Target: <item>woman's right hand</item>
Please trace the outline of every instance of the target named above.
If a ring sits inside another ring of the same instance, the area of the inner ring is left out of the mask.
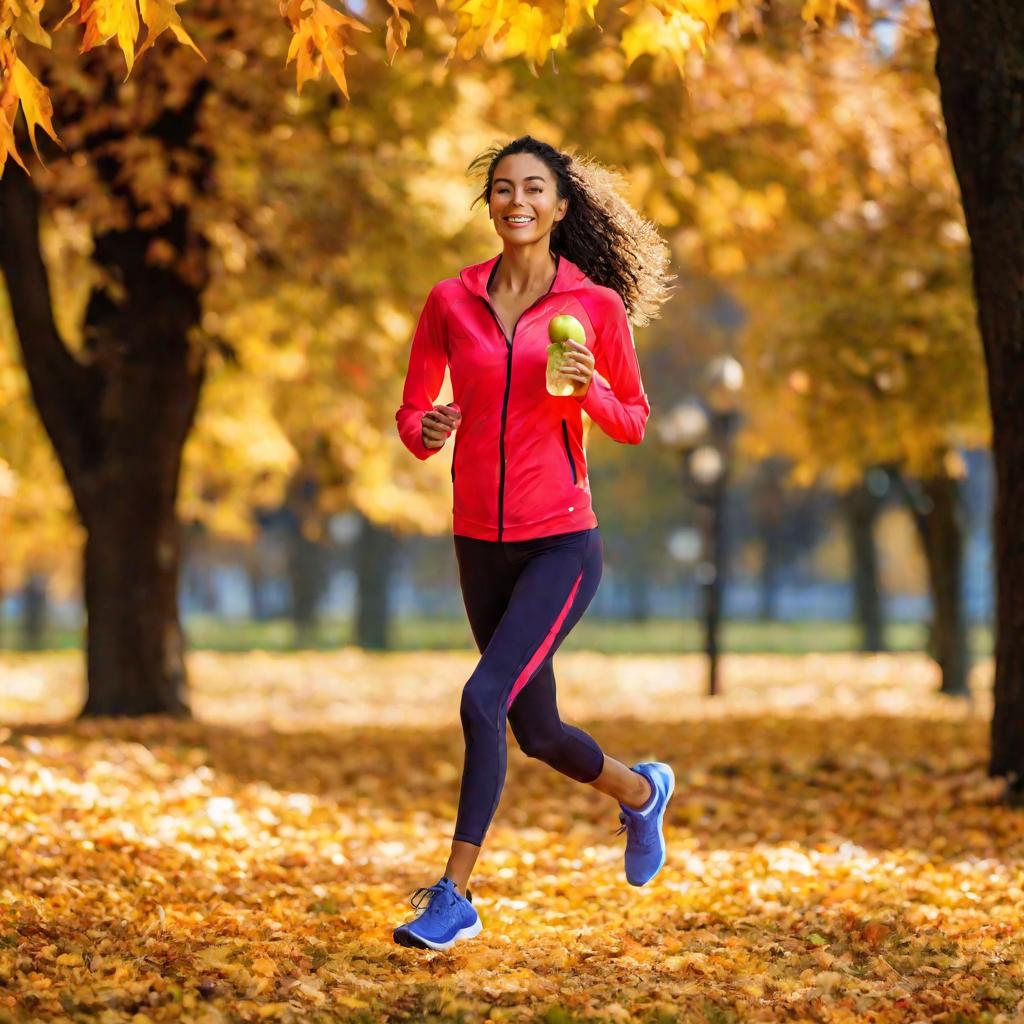
[[[461,411],[456,403],[451,403],[447,405],[435,405],[433,410],[426,412],[422,419],[422,442],[426,448],[438,448],[442,447],[450,434],[458,426],[461,419]]]

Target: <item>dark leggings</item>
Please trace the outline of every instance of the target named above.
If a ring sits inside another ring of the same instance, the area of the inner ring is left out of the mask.
[[[587,733],[562,721],[557,710],[552,658],[559,645],[580,618],[596,593],[602,572],[603,548],[598,526],[589,529],[520,541],[489,541],[454,535],[462,593],[471,629],[482,657],[462,691],[460,712],[465,740],[465,758],[454,839],[481,846],[500,799],[506,773],[506,717],[524,755],[541,760],[578,782],[593,783],[603,770],[604,752]]]

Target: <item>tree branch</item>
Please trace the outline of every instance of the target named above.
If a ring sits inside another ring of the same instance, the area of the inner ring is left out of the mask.
[[[77,490],[88,461],[86,456],[96,432],[95,397],[99,384],[96,372],[78,361],[60,338],[53,316],[50,286],[39,243],[38,196],[27,175],[10,160],[0,181],[0,270],[6,281],[16,332],[34,401],[45,428],[56,450],[73,491]]]

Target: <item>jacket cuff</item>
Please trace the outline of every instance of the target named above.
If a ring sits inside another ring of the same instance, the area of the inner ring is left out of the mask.
[[[412,453],[419,459],[424,461],[437,454],[443,449],[444,445],[434,448],[427,447],[422,440],[422,421],[425,411],[416,416],[411,417],[409,421],[409,432],[403,435],[403,441]]]

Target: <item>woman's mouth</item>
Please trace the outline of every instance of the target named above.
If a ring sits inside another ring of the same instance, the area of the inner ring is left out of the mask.
[[[532,223],[534,219],[525,215],[511,215],[513,216],[503,218],[510,226],[517,227],[526,226]]]

